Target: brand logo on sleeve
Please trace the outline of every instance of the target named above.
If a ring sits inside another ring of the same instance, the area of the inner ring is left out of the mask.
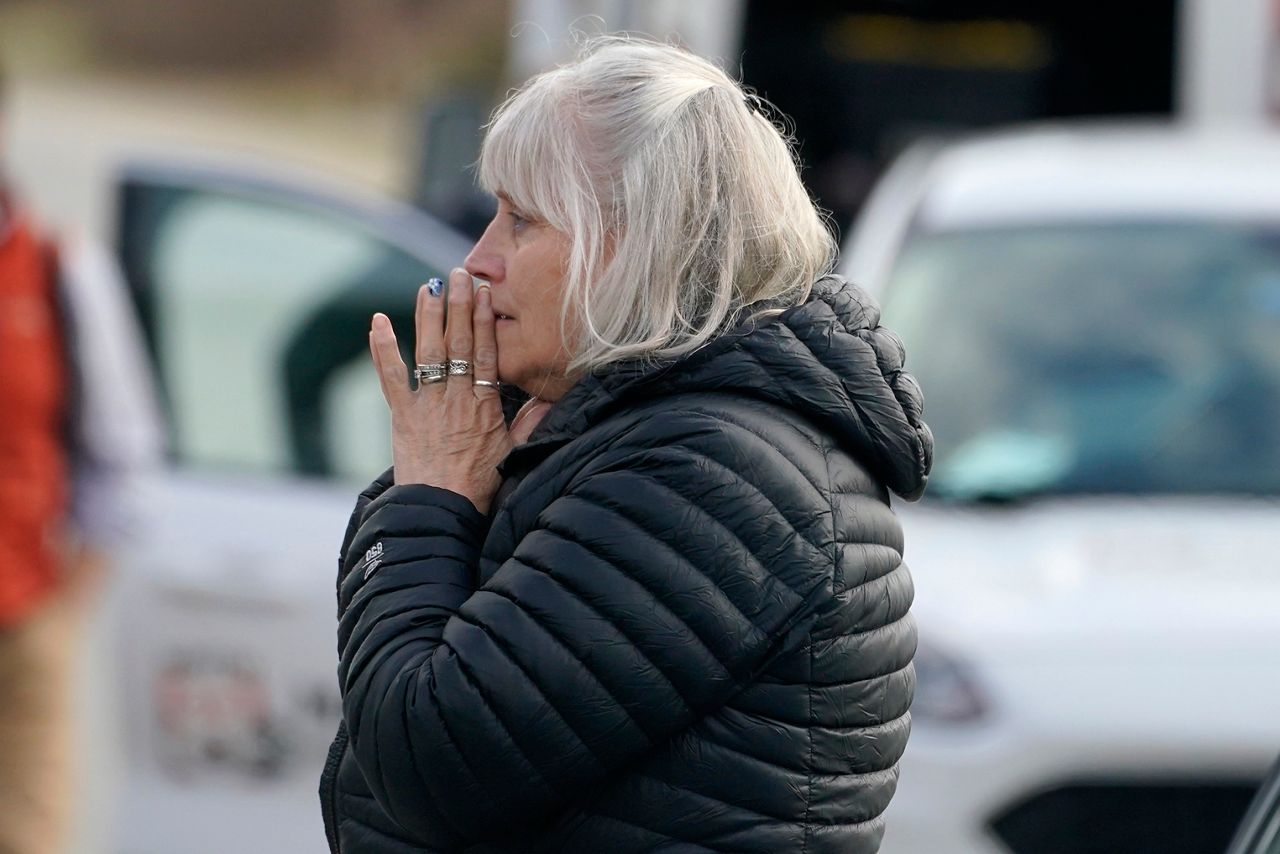
[[[363,560],[365,567],[363,578],[367,580],[382,562],[384,549],[383,544],[380,540],[365,553]]]

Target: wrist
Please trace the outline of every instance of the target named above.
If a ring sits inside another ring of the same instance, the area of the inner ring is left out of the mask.
[[[442,489],[453,493],[467,500],[482,514],[487,514],[495,490],[475,483],[436,477],[422,476],[409,472],[402,476],[398,471],[394,482],[396,486],[422,485]]]

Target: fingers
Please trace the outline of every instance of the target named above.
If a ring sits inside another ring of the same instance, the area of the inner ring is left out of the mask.
[[[460,360],[469,363],[473,362],[474,340],[474,290],[470,274],[464,268],[454,268],[450,274],[448,315],[445,332],[449,361]],[[450,396],[465,394],[470,398],[473,387],[472,377],[464,374],[449,374],[448,389]]]
[[[473,354],[473,303],[474,297],[471,276],[465,269],[455,268],[450,274],[448,299],[449,307],[445,333],[449,359],[471,361]]]
[[[473,361],[475,334],[473,327],[477,314],[470,275],[462,267],[451,270],[448,288],[436,277],[419,288],[415,311],[415,357],[418,364],[440,364],[452,359]],[[404,381],[405,367],[396,347],[396,339],[388,318],[380,313],[374,316],[370,334],[370,346],[384,396],[390,404],[409,390]],[[487,358],[492,367],[489,373],[496,379],[496,348],[491,307],[487,307]],[[457,387],[471,386],[471,377],[456,376],[463,381],[448,384]]]
[[[370,349],[384,397],[389,405],[394,405],[409,391],[406,381],[406,367],[400,355],[395,334],[389,319],[385,314],[378,313],[373,316],[370,333]]]
[[[473,316],[474,349],[473,360],[474,381],[496,383],[498,379],[497,350],[494,313],[492,309],[490,289],[487,285],[482,285],[476,292]],[[498,397],[498,390],[496,386],[475,385],[475,392],[479,398]]]
[[[447,357],[444,334],[445,322],[445,293],[444,284],[439,278],[433,278],[419,288],[415,313],[416,330],[417,334],[415,352],[417,362],[421,364],[442,363]]]

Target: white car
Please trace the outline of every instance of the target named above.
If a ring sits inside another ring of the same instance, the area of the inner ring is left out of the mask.
[[[152,161],[125,168],[120,183],[117,247],[155,361],[169,423],[172,460],[156,484],[143,537],[122,561],[113,601],[120,668],[116,706],[127,739],[117,762],[114,835],[102,849],[118,854],[309,854],[327,849],[316,791],[322,766],[339,718],[334,585],[340,541],[358,490],[389,464],[389,418],[367,355],[367,323],[377,309],[408,331],[417,285],[462,263],[470,241],[418,210],[311,179],[285,180],[273,169],[188,166]]]
[[[881,180],[846,244],[842,272],[874,292],[906,346],[908,368],[920,381],[938,452],[928,494],[918,506],[900,505],[921,633],[914,726],[888,819],[883,854],[1216,854],[1224,849],[1280,742],[1280,137],[1254,132],[1134,125],[1048,125],[911,148]]]

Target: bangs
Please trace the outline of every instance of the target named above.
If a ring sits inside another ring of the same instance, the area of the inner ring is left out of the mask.
[[[564,112],[548,86],[535,85],[518,93],[499,109],[490,123],[483,143],[479,162],[478,179],[481,188],[492,195],[503,195],[524,214],[547,222],[557,229],[568,230],[569,220],[566,209],[566,197],[574,195],[573,187],[581,177],[581,168],[575,168],[577,146],[567,131],[573,124],[560,115]]]

